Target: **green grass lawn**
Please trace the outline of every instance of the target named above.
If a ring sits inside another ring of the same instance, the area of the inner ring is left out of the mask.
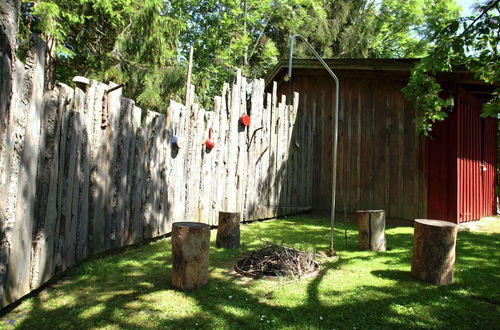
[[[260,239],[269,240],[300,248],[326,252],[328,247],[329,220],[325,218],[303,216],[242,225],[242,249],[227,251],[215,248],[216,231],[212,231],[212,245],[210,253],[211,281],[204,288],[186,292],[174,291],[171,284],[171,244],[168,238],[145,245],[127,248],[120,253],[85,262],[70,274],[32,298],[27,299],[0,319],[0,327],[26,329],[75,329],[166,328],[189,329],[201,328],[298,329],[312,328],[331,329],[420,328],[464,328],[487,329],[500,328],[500,265],[499,232],[459,232],[454,284],[440,287],[415,281],[410,275],[412,240],[412,227],[390,228],[386,230],[389,252],[379,253],[357,250],[357,229],[353,223],[337,223],[335,235],[338,259],[322,258],[320,275],[310,279],[250,280],[234,274],[232,267],[242,253],[265,245]],[[344,235],[347,229],[347,243]],[[496,225],[499,220],[491,222]]]

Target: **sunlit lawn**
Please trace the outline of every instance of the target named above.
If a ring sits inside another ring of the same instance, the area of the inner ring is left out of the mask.
[[[457,259],[454,284],[440,287],[415,281],[410,275],[412,227],[390,228],[386,230],[389,250],[383,254],[357,250],[357,229],[353,223],[337,223],[335,238],[339,259],[321,258],[321,271],[318,277],[299,280],[283,279],[276,281],[243,279],[232,272],[232,267],[241,254],[264,244],[261,239],[318,251],[327,251],[329,219],[305,216],[254,223],[242,226],[242,249],[229,251],[215,248],[213,243],[210,253],[211,281],[206,287],[195,291],[181,292],[173,290],[171,283],[171,247],[169,238],[141,246],[127,248],[120,253],[85,262],[60,281],[33,297],[28,299],[0,319],[0,326],[4,328],[45,329],[130,328],[176,328],[181,329],[208,328],[246,328],[253,329],[272,328],[287,329],[321,328],[328,329],[422,328],[462,328],[491,329],[500,327],[500,264],[499,233],[460,232],[458,236]],[[498,220],[490,222],[494,232],[498,230]],[[344,236],[347,229],[347,244]],[[215,241],[215,230],[211,238]]]

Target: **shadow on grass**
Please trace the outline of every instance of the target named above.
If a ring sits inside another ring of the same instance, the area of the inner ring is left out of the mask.
[[[207,286],[197,290],[181,292],[173,290],[170,280],[171,276],[170,240],[162,240],[149,245],[125,249],[122,254],[110,256],[82,264],[73,274],[32,298],[2,318],[2,325],[10,327],[9,322],[19,329],[146,328],[351,328],[496,328],[499,309],[498,291],[494,279],[499,273],[497,236],[487,234],[459,233],[457,252],[458,259],[454,284],[440,287],[430,285],[413,280],[409,272],[411,259],[412,233],[407,229],[389,229],[387,233],[388,245],[393,248],[384,254],[357,250],[357,231],[353,223],[339,223],[336,227],[336,244],[340,257],[337,262],[327,258],[323,261],[319,275],[311,279],[270,281],[262,280],[244,281],[228,272],[242,253],[264,244],[266,240],[325,251],[328,246],[328,220],[320,218],[297,217],[253,224],[243,227],[242,237],[245,244],[241,250],[226,250],[211,248],[211,280]],[[346,229],[348,241],[344,243]]]

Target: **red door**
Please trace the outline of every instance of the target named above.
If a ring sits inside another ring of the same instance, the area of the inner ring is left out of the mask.
[[[454,109],[446,120],[434,125],[429,143],[428,190],[428,218],[450,221],[458,223],[480,219],[482,217],[495,214],[496,146],[496,140],[497,120],[490,118],[485,119],[480,117],[482,105],[475,97],[459,86],[456,92]]]
[[[458,223],[480,219],[482,217],[494,214],[495,194],[495,154],[496,144],[495,133],[496,120],[490,118],[484,119],[480,117],[482,105],[475,97],[462,88],[457,88],[457,104],[456,108],[457,114],[457,205]]]

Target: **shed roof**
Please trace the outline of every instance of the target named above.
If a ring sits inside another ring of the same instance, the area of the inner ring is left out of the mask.
[[[391,72],[398,72],[409,75],[412,67],[418,63],[419,59],[412,58],[400,59],[376,59],[358,58],[356,59],[325,59],[326,64],[334,71],[339,70],[348,70],[366,72],[374,71]],[[491,85],[483,82],[475,78],[472,72],[466,70],[465,66],[455,66],[451,72],[446,72],[438,74],[438,80],[444,82],[452,82],[459,83],[471,93],[483,102],[488,101],[491,97],[493,92],[500,84]],[[282,78],[288,68],[289,60],[286,58],[280,60],[268,73],[265,77],[266,86],[271,82]],[[297,59],[293,59],[293,66],[294,70],[309,71],[324,70],[322,64],[316,59]]]

